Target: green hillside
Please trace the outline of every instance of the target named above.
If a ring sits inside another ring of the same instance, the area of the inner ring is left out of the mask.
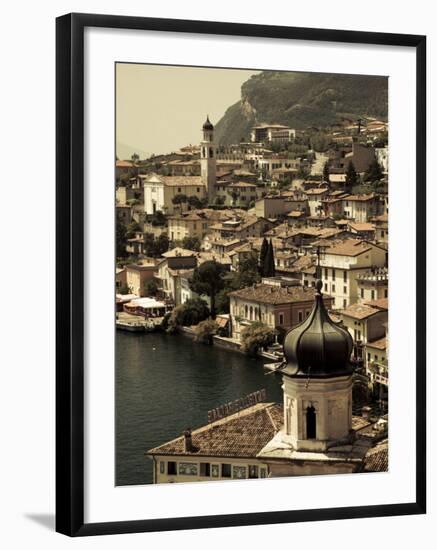
[[[355,118],[369,116],[387,120],[388,106],[388,78],[379,76],[351,75],[315,73],[296,73],[265,71],[252,77],[242,85],[241,100],[227,109],[225,114],[216,126],[217,143],[222,144],[235,143],[248,138],[251,126],[258,123],[276,123],[285,124],[297,129],[303,129],[309,126],[326,126],[344,117]]]

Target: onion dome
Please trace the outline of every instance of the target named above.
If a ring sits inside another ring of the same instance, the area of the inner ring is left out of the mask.
[[[209,119],[209,115],[207,115],[207,118],[204,124],[203,125],[203,130],[213,130],[214,128],[212,124]]]
[[[321,291],[322,283],[319,279],[316,284],[315,303],[309,316],[301,323],[287,332],[284,342],[284,353],[286,361],[286,365],[282,372],[287,375],[291,376],[316,377],[326,377],[350,374],[352,370],[350,360],[353,344],[352,338],[348,331],[337,324],[330,318],[324,304]]]

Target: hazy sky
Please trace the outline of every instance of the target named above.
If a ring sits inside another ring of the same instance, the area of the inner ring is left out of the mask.
[[[200,142],[202,125],[208,113],[212,123],[216,124],[227,108],[239,100],[241,85],[258,71],[130,64],[117,63],[116,68],[116,127],[117,157],[128,159],[134,150],[141,155],[172,152],[187,144],[196,144]]]

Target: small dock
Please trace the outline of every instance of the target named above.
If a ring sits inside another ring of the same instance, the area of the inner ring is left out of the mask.
[[[145,318],[141,316],[137,315],[133,315],[125,312],[118,312],[116,319],[116,328],[123,331],[140,333],[149,332],[154,332],[161,323],[162,319],[161,317],[157,318]]]

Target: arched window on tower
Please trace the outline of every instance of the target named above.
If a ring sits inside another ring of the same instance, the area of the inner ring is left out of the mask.
[[[306,410],[306,415],[307,439],[316,439],[316,412],[314,407],[312,406],[308,406]]]
[[[209,157],[212,158],[213,158],[213,149],[211,146],[209,149]]]

